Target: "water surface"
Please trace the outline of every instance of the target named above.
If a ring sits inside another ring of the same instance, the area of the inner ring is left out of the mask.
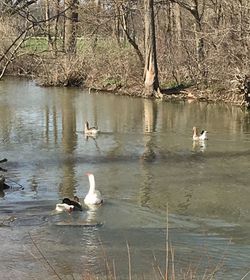
[[[0,237],[3,244],[0,254],[6,258],[1,265],[1,274],[8,278],[29,279],[53,278],[55,271],[60,275],[81,275],[88,272],[103,275],[116,271],[118,279],[128,279],[128,251],[131,258],[133,279],[160,279],[160,272],[165,272],[166,235],[166,213],[168,208],[170,241],[175,251],[176,273],[190,266],[201,275],[205,273],[205,269],[218,270],[215,275],[216,279],[241,279],[250,269],[249,199],[250,193],[249,183],[250,179],[249,165],[250,151],[250,113],[228,105],[200,103],[165,103],[149,100],[100,94],[77,89],[55,88],[41,88],[28,81],[8,79],[0,83],[0,158],[7,158],[9,162],[0,164],[7,172],[2,171],[12,188],[1,193],[0,218],[7,227],[0,227]],[[88,190],[87,172],[94,172],[97,186],[104,196],[105,204],[95,211],[88,210],[70,215],[64,213],[59,215],[52,210],[63,197],[77,195],[82,199]],[[194,125],[208,130],[209,140],[203,143],[192,143],[192,129]],[[96,139],[86,139],[83,130],[86,119],[92,125],[98,125],[101,132]]]

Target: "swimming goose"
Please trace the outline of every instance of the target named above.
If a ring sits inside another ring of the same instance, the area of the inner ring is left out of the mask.
[[[72,205],[74,206],[73,210],[76,211],[82,211],[82,206],[79,201],[79,198],[76,196],[74,196],[74,200],[72,200],[68,198],[64,198],[62,202],[68,204],[68,205]]]
[[[87,173],[86,175],[88,176],[89,180],[89,182],[90,186],[89,191],[84,200],[84,203],[87,205],[99,205],[103,203],[103,199],[100,192],[99,191],[95,189],[95,179],[93,174],[91,173]]]
[[[82,207],[77,196],[76,197],[75,195],[74,200],[72,200],[68,198],[64,198],[60,204],[56,204],[56,211],[61,212],[65,211],[69,212],[76,211],[82,211]]]
[[[193,140],[206,140],[208,139],[207,134],[208,132],[204,130],[201,131],[200,135],[198,135],[198,132],[196,127],[193,127]]]
[[[85,123],[85,128],[84,130],[85,134],[94,136],[99,132],[98,128],[94,127],[89,127],[89,124],[87,120]]]
[[[56,204],[56,206],[55,210],[58,212],[64,212],[64,211],[68,212],[72,212],[74,208],[74,207],[73,205],[69,205],[65,203],[60,203]]]

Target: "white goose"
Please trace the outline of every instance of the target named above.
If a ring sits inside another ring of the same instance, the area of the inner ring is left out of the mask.
[[[93,136],[94,136],[99,132],[98,128],[94,127],[89,127],[89,124],[87,120],[85,123],[85,127],[84,131],[86,135]]]
[[[87,205],[99,205],[103,203],[103,199],[100,192],[99,191],[95,189],[95,179],[93,174],[91,173],[86,173],[89,179],[89,183],[90,185],[89,191],[84,200],[84,203]]]
[[[208,138],[207,134],[208,132],[204,130],[201,131],[200,135],[198,135],[198,132],[196,127],[193,127],[193,139],[194,141],[201,140],[207,140]]]

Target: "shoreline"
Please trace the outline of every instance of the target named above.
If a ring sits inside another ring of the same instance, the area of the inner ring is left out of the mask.
[[[212,103],[219,104],[217,103],[229,104],[233,106],[241,107],[243,109],[250,110],[250,97],[249,88],[243,85],[243,82],[230,90],[222,89],[224,90],[211,90],[210,88],[200,89],[196,86],[193,85],[189,86],[182,86],[182,85],[170,88],[161,88],[161,92],[152,97],[145,97],[143,94],[143,84],[139,84],[135,86],[128,87],[108,86],[99,87],[91,83],[87,83],[83,85],[75,86],[51,85],[47,85],[43,83],[39,83],[36,78],[25,75],[8,74],[3,77],[27,79],[29,81],[33,81],[37,86],[42,87],[63,87],[84,89],[88,91],[90,95],[93,92],[98,93],[132,97],[141,98],[145,98],[155,100],[159,100],[167,102],[178,102],[182,101],[190,103],[193,102],[203,102]],[[248,79],[246,76],[246,80]]]

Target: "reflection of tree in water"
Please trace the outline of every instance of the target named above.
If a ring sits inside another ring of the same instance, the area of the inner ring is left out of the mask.
[[[76,147],[77,142],[76,127],[76,116],[75,107],[72,102],[73,100],[71,95],[66,92],[62,95],[61,101],[61,105],[62,109],[61,119],[59,118],[60,114],[58,114],[56,104],[52,108],[51,112],[47,106],[45,109],[45,119],[46,123],[45,136],[47,143],[49,143],[51,139],[50,138],[51,134],[50,133],[51,128],[53,130],[54,142],[57,143],[60,138],[58,135],[58,122],[61,120],[62,126],[62,138],[61,146],[63,150],[63,154],[62,155],[65,159],[62,164],[63,164],[62,171],[62,181],[60,185],[59,190],[62,196],[66,196],[73,197],[74,193],[74,189],[73,189],[76,184],[75,175],[75,160],[71,157],[73,154]]]
[[[73,197],[74,195],[74,190],[76,185],[75,172],[75,159],[71,157],[74,153],[75,148],[77,143],[76,126],[76,116],[75,107],[73,106],[72,99],[70,94],[65,94],[62,100],[62,145],[65,155],[69,155],[70,157],[66,157],[64,161],[62,169],[63,173],[62,177],[62,181],[60,185],[60,192],[62,196]]]
[[[76,147],[77,140],[76,127],[76,115],[75,108],[72,103],[72,99],[69,99],[71,95],[65,95],[67,96],[63,99],[62,110],[62,145],[65,153],[72,154],[74,151]]]
[[[143,179],[142,183],[140,187],[139,200],[139,202],[141,206],[146,206],[149,204],[150,198],[151,189],[153,178],[150,167],[146,164],[143,163],[145,162],[149,163],[154,161],[156,157],[156,155],[154,151],[153,132],[155,132],[157,117],[157,110],[156,103],[151,100],[144,100],[144,144],[144,151],[141,157],[141,165],[142,169]]]
[[[146,99],[144,101],[144,132],[146,133],[150,133],[155,132],[157,120],[157,105],[154,101]]]
[[[250,112],[248,111],[244,114],[242,122],[242,126],[243,132],[245,132],[249,133],[250,129]]]
[[[45,131],[45,138],[47,143],[51,142],[50,141],[50,132],[51,126],[53,129],[54,143],[58,144],[58,126],[57,121],[58,123],[57,116],[57,109],[55,105],[52,108],[52,113],[50,112],[49,107],[50,106],[45,106],[45,124],[46,122]],[[52,125],[50,125],[50,123],[52,120]],[[52,114],[52,118],[51,116]]]
[[[153,141],[151,138],[145,143],[145,149],[141,157],[141,160],[147,162],[153,162],[156,158],[156,154],[153,149],[154,146]]]
[[[155,160],[156,156],[156,155],[153,149],[154,145],[153,144],[153,132],[155,132],[157,117],[157,104],[151,100],[144,100],[144,140],[144,145],[145,149],[141,157],[143,161],[151,162]]]
[[[143,178],[142,182],[140,186],[139,193],[139,204],[142,206],[149,206],[151,194],[151,188],[153,184],[153,177],[146,165],[142,165],[142,174]]]

